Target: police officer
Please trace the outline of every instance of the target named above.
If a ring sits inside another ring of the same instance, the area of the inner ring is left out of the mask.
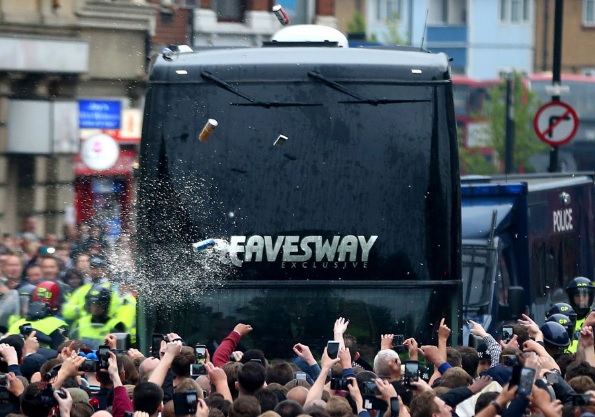
[[[570,345],[570,340],[566,328],[560,324],[554,321],[549,321],[540,326],[540,331],[542,332],[544,341],[544,346],[547,352],[556,360],[561,354],[569,352],[566,350]]]
[[[108,284],[95,284],[89,291],[86,296],[85,309],[87,313],[80,318],[75,324],[70,334],[70,338],[79,340],[85,344],[89,349],[97,349],[103,342],[105,336],[111,333],[121,333],[126,331],[126,326],[119,317],[110,317],[109,312],[110,304],[113,293]]]
[[[570,338],[571,344],[567,351],[577,350],[579,336],[575,330],[575,327],[577,319],[577,315],[572,306],[566,303],[561,302],[553,305],[546,313],[546,321],[555,321],[562,325],[566,328]]]
[[[595,288],[591,280],[585,277],[576,277],[570,282],[566,288],[566,292],[569,299],[569,303],[576,313],[577,317],[575,324],[575,340],[568,350],[572,353],[575,353],[578,347],[578,338],[576,335],[580,332],[582,325],[589,314],[592,306],[595,293]]]
[[[97,255],[93,255],[89,261],[90,266],[89,271],[91,282],[81,286],[74,291],[67,301],[63,304],[62,312],[64,319],[70,322],[75,322],[85,314],[85,307],[86,297],[88,293],[95,284],[105,284],[109,283],[108,276],[108,262],[104,257]],[[120,303],[116,294],[113,292],[109,312],[112,316],[116,314]]]
[[[21,326],[29,323],[32,330],[36,330],[36,335],[40,345],[56,349],[63,343],[68,333],[68,324],[57,315],[60,308],[60,289],[57,283],[50,281],[45,281],[38,284],[33,291],[31,301],[29,305],[27,317],[16,320],[10,327],[8,331],[11,334],[17,334],[21,333]]]

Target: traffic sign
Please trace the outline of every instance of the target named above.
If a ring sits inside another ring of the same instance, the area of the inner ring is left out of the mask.
[[[538,109],[534,118],[534,129],[538,137],[544,142],[552,146],[560,146],[570,142],[575,135],[578,129],[579,121],[577,114],[571,106],[564,102],[560,101],[552,101],[545,104]]]

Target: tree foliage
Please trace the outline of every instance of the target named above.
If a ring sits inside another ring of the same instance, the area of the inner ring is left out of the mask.
[[[366,33],[366,28],[365,21],[361,12],[355,11],[353,15],[351,20],[347,24],[347,29],[348,33]]]
[[[386,20],[386,34],[384,38],[384,42],[392,44],[401,45],[405,45],[405,41],[402,38],[399,31],[399,17],[397,13],[392,13],[391,17]]]
[[[533,129],[533,119],[540,103],[535,93],[525,88],[521,74],[514,72],[513,77],[514,82],[513,93],[513,100],[515,127],[514,132],[514,142],[513,163],[515,172],[523,171],[527,172],[533,171],[528,158],[548,149],[546,145],[538,139]],[[490,90],[489,100],[483,108],[488,118],[487,132],[489,137],[487,145],[494,149],[499,159],[503,162],[506,152],[506,79],[500,84]]]

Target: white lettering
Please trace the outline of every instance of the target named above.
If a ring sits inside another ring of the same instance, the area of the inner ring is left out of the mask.
[[[350,235],[343,237],[340,244],[338,249],[339,253],[338,261],[341,262],[346,261],[346,256],[349,255],[349,261],[355,261],[357,254],[358,242],[356,236]]]
[[[379,236],[375,235],[369,237],[352,235],[338,236],[323,240],[323,236],[279,236],[275,238],[268,236],[254,235],[250,236],[232,236],[229,243],[219,247],[221,263],[230,263],[241,268],[243,262],[263,262],[265,255],[267,262],[281,261],[281,268],[288,268],[285,263],[291,263],[291,268],[296,268],[296,263],[302,263],[302,268],[317,268],[322,261],[322,267],[326,269],[329,262],[336,268],[345,267],[348,261],[353,268],[361,267],[366,268],[372,248]],[[564,222],[571,225],[566,227],[572,228],[572,217],[571,213],[560,214],[562,220],[558,219],[558,214],[554,213],[555,228],[560,226]],[[241,252],[244,256],[238,256]],[[307,265],[308,261],[314,261]]]
[[[572,207],[567,209],[557,210],[553,212],[553,228],[554,232],[559,232],[570,231],[574,229],[573,224],[573,218]]]

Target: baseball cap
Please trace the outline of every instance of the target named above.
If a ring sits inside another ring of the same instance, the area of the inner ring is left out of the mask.
[[[485,343],[481,343],[477,348],[477,350],[480,362],[482,360],[491,360],[491,357],[489,353],[488,352],[487,346]]]

